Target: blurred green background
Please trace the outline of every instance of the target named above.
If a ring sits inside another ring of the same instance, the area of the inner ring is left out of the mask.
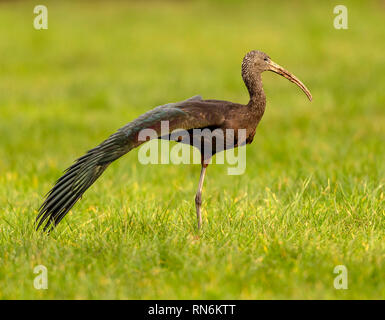
[[[348,11],[348,30],[333,29],[335,1],[158,1],[134,2],[112,1],[43,1],[48,8],[48,30],[33,29],[33,1],[4,1],[0,6],[0,299],[51,299],[140,299],[144,298],[163,299],[306,299],[385,298],[385,214],[384,209],[385,107],[385,5],[383,1],[345,1]],[[195,95],[246,103],[248,96],[240,75],[243,54],[253,49],[261,50],[301,79],[313,93],[312,104],[300,90],[283,78],[271,73],[262,75],[268,105],[252,145],[247,147],[247,170],[243,176],[228,176],[225,165],[209,166],[203,194],[203,232],[196,232],[194,197],[199,175],[200,165],[140,165],[135,150],[113,164],[75,207],[50,237],[34,232],[33,223],[43,196],[72,161],[103,140],[121,126],[157,105],[182,100]],[[49,290],[35,290],[33,268],[40,263],[48,268]],[[348,268],[349,290],[336,290],[333,285],[335,266],[343,264]]]

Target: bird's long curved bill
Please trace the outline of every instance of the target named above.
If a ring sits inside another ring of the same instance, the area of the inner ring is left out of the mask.
[[[270,69],[269,70],[281,75],[289,80],[294,83],[301,88],[304,93],[306,94],[310,101],[312,100],[312,96],[310,92],[306,87],[299,79],[289,72],[279,65],[272,61],[270,61],[269,64]]]

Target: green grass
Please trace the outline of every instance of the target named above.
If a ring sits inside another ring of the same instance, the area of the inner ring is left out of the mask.
[[[385,213],[384,208],[385,122],[384,5],[380,2],[346,2],[349,12],[349,30],[333,29],[333,2],[269,2],[257,4],[250,2],[148,2],[144,3],[102,2],[48,2],[49,29],[41,32],[32,28],[34,2],[1,2],[0,8],[0,299],[51,299],[133,299],[183,299],[385,298]],[[33,229],[34,219],[43,196],[72,161],[100,142],[122,125],[155,106],[200,94],[204,97],[246,102],[248,97],[240,76],[241,58],[250,49],[260,49],[298,76],[311,89],[314,99],[311,104],[301,91],[286,80],[272,73],[263,75],[267,108],[252,145],[247,147],[247,169],[243,176],[228,176],[225,165],[209,166],[203,194],[203,232],[197,233],[194,200],[200,165],[140,165],[135,150],[112,165],[49,237]],[[48,268],[49,290],[35,290],[33,268],[40,263]],[[333,268],[341,263],[348,268],[349,290],[335,290]]]

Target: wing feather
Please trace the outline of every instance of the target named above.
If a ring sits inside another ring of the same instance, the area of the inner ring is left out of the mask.
[[[160,135],[161,121],[169,121],[170,125],[170,131],[177,129],[183,129],[202,128],[207,126],[220,125],[224,120],[222,115],[205,106],[200,96],[196,96],[181,102],[167,104],[156,108],[140,116],[136,119],[122,127],[115,133],[96,147],[90,150],[84,155],[77,159],[64,173],[49,192],[40,208],[36,219],[37,223],[37,230],[45,222],[44,230],[50,230],[60,222],[77,201],[81,198],[84,193],[98,178],[110,164],[145,141],[138,141],[138,136],[141,129],[153,129]]]

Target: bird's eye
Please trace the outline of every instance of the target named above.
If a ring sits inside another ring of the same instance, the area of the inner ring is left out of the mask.
[[[266,58],[265,56],[264,61],[266,61],[267,63],[268,59],[267,56]]]

